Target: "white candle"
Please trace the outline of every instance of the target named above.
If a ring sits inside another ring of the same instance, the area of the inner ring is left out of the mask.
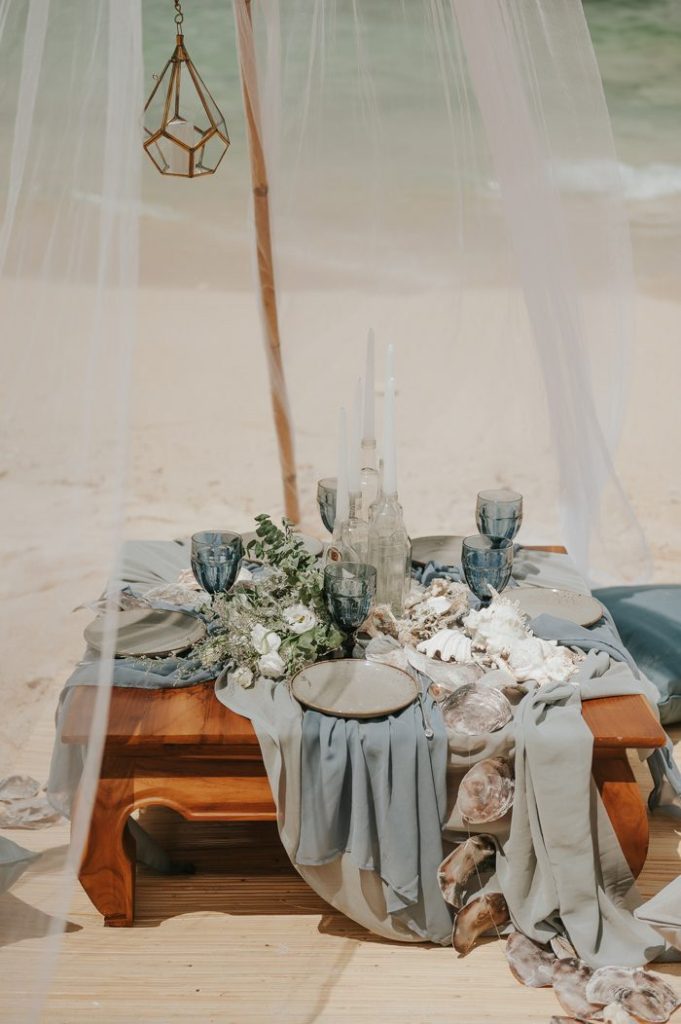
[[[375,441],[374,382],[375,349],[374,332],[371,328],[368,333],[366,356],[366,366],[365,375],[364,398],[363,441],[370,444]]]
[[[388,346],[386,358],[386,386],[391,379],[395,380],[395,357],[394,346],[391,342]]]
[[[397,494],[396,461],[395,414],[395,381],[394,377],[388,380],[386,387],[384,410],[384,451],[383,474],[383,491],[388,496]]]
[[[353,414],[349,441],[348,474],[348,482],[350,495],[359,495],[361,491],[361,445],[362,423],[362,381],[359,377],[356,384],[353,406]]]
[[[190,153],[179,145],[161,138],[160,144],[168,161],[170,173],[188,176]],[[193,124],[178,116],[168,122],[166,130],[168,135],[189,146],[193,146],[196,139]]]
[[[336,509],[336,523],[339,524],[348,519],[349,505],[347,467],[347,421],[345,407],[340,409],[339,420],[337,486]]]

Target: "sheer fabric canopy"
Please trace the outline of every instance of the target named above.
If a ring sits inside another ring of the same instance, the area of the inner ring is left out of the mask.
[[[594,580],[640,579],[647,571],[646,543],[613,467],[626,406],[631,329],[630,253],[606,105],[581,5],[568,0],[401,0],[251,0],[256,60],[250,57],[251,24],[246,0],[186,7],[187,46],[226,114],[233,145],[214,179],[197,182],[165,181],[141,152],[141,113],[153,72],[159,71],[174,45],[171,4],[133,0],[0,0],[0,255],[3,537],[3,667],[9,696],[2,724],[1,775],[47,776],[52,718],[59,688],[80,655],[87,614],[70,611],[100,594],[125,536],[174,538],[211,525],[248,530],[254,513],[283,507],[267,380],[279,385],[278,367],[262,359],[257,320],[258,277],[247,272],[258,242],[248,219],[250,180],[240,78],[267,164],[281,339],[295,436],[302,523],[318,532],[313,484],[335,470],[337,409],[349,403],[371,327],[380,348],[395,343],[399,400],[399,488],[411,534],[471,532],[476,490],[507,483],[526,495],[528,541],[565,543]],[[14,1020],[37,1020],[53,974],[85,838],[104,735],[110,679],[103,669],[71,847],[59,860],[34,860],[12,892],[45,915],[42,939],[20,954],[33,959],[34,989],[13,1001]],[[17,952],[28,917],[0,906],[3,939]],[[50,829],[25,834],[27,848],[50,851]]]

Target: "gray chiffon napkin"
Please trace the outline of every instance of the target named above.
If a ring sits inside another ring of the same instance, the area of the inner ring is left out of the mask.
[[[387,913],[400,918],[412,932],[440,943],[451,938],[451,916],[437,885],[437,869],[443,857],[441,830],[446,811],[446,779],[447,739],[441,715],[435,713],[432,698],[424,697],[435,734],[433,740],[426,739],[420,708],[415,703],[397,714],[367,721],[337,718],[308,710],[303,713],[301,757],[301,809],[300,836],[294,859],[300,865],[323,865],[346,853],[360,870],[377,872],[385,886]]]

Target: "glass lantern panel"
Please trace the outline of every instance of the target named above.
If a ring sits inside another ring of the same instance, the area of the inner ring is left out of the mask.
[[[186,69],[186,73],[192,75],[194,90],[197,94],[199,89],[205,103],[204,112],[204,117],[206,121],[211,122],[212,120],[213,125],[226,133],[224,127],[224,116],[217,106],[197,69],[192,62],[191,67]]]
[[[149,104],[144,113],[143,121],[145,132],[149,135],[155,134],[162,126],[165,111],[165,107],[168,91],[172,81],[173,67],[173,62],[169,60],[156,83],[157,87]]]
[[[216,170],[227,150],[229,144],[215,132],[196,152],[195,173],[198,175],[212,173]]]
[[[156,144],[149,147],[150,150],[156,148],[160,153],[165,166],[162,169],[163,173],[178,175],[189,176],[190,172],[190,151],[184,148],[166,134],[164,134],[157,140]]]

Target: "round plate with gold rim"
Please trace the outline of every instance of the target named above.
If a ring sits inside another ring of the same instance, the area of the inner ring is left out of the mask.
[[[291,685],[293,695],[304,706],[336,717],[366,719],[382,717],[402,710],[417,699],[419,690],[416,681],[405,671],[388,665],[356,659],[340,659],[317,662],[300,671],[294,678]]]

